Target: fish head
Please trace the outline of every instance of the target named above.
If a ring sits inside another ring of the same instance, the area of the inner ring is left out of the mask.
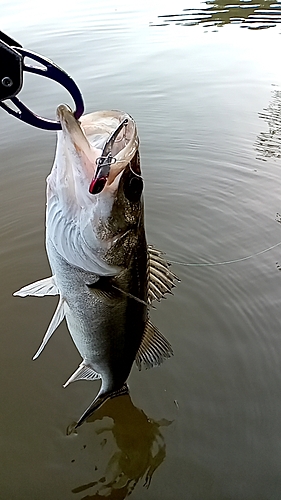
[[[126,264],[126,252],[114,252],[118,249],[132,246],[137,231],[143,218],[143,202],[142,198],[143,184],[141,176],[138,147],[139,143],[135,121],[128,114],[118,111],[107,111],[95,112],[81,117],[78,121],[69,107],[61,104],[56,111],[63,130],[58,132],[57,149],[53,168],[47,182],[47,203],[46,234],[62,257],[73,265],[98,274],[116,274],[116,268]]]

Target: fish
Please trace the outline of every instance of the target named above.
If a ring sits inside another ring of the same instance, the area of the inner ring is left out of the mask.
[[[75,428],[79,426],[108,399],[128,393],[127,380],[135,360],[138,369],[155,367],[174,354],[171,344],[151,322],[149,313],[154,301],[159,301],[167,294],[172,292],[178,278],[172,271],[162,252],[147,243],[144,222],[143,178],[141,171],[138,134],[135,120],[128,114],[121,111],[97,111],[82,116],[78,121],[67,104],[57,107],[57,115],[62,127],[58,134],[54,164],[47,179],[45,244],[52,275],[22,288],[13,294],[20,297],[58,295],[58,305],[40,346],[33,359],[37,359],[58,326],[65,319],[71,337],[82,359],[78,367],[65,383],[64,387],[77,380],[102,380],[97,396],[75,424]]]

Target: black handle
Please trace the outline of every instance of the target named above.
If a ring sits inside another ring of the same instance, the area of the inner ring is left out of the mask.
[[[20,92],[23,84],[23,59],[22,55],[18,53],[14,47],[22,47],[19,43],[0,31],[0,97],[0,101],[14,97]]]

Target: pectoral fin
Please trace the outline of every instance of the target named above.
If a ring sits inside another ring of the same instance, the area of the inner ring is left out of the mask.
[[[47,278],[37,281],[26,286],[15,292],[13,295],[22,297],[31,296],[36,296],[40,297],[48,295],[59,295],[55,279],[55,275]]]
[[[87,284],[88,287],[96,298],[102,302],[105,302],[110,305],[114,304],[116,299],[119,298],[119,294],[116,289],[116,287],[113,287],[112,278],[110,277],[100,277],[96,282],[91,284]]]
[[[135,361],[137,366],[140,371],[143,365],[146,369],[153,367],[158,366],[166,359],[173,355],[173,351],[171,345],[167,340],[155,326],[148,320],[145,329],[141,344],[137,353]]]
[[[65,313],[64,308],[64,304],[65,300],[60,297],[59,302],[53,317],[50,323],[42,342],[38,350],[34,356],[33,355],[33,360],[37,359],[38,357],[41,353],[50,338],[56,329],[62,321],[64,319]]]
[[[148,274],[149,278],[148,287],[148,301],[150,304],[154,300],[160,301],[166,293],[171,293],[172,288],[176,286],[174,281],[180,281],[178,277],[170,270],[170,264],[163,258],[163,253],[152,246],[148,244],[147,252],[148,250]]]
[[[83,362],[82,362],[77,369],[65,383],[63,386],[64,388],[68,386],[71,383],[78,380],[94,380],[99,379],[102,377],[89,366]]]

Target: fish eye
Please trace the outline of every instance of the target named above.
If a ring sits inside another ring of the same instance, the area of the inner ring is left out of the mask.
[[[124,194],[127,199],[131,202],[133,203],[137,203],[140,199],[143,189],[143,181],[141,177],[137,176],[132,176],[124,185]]]

